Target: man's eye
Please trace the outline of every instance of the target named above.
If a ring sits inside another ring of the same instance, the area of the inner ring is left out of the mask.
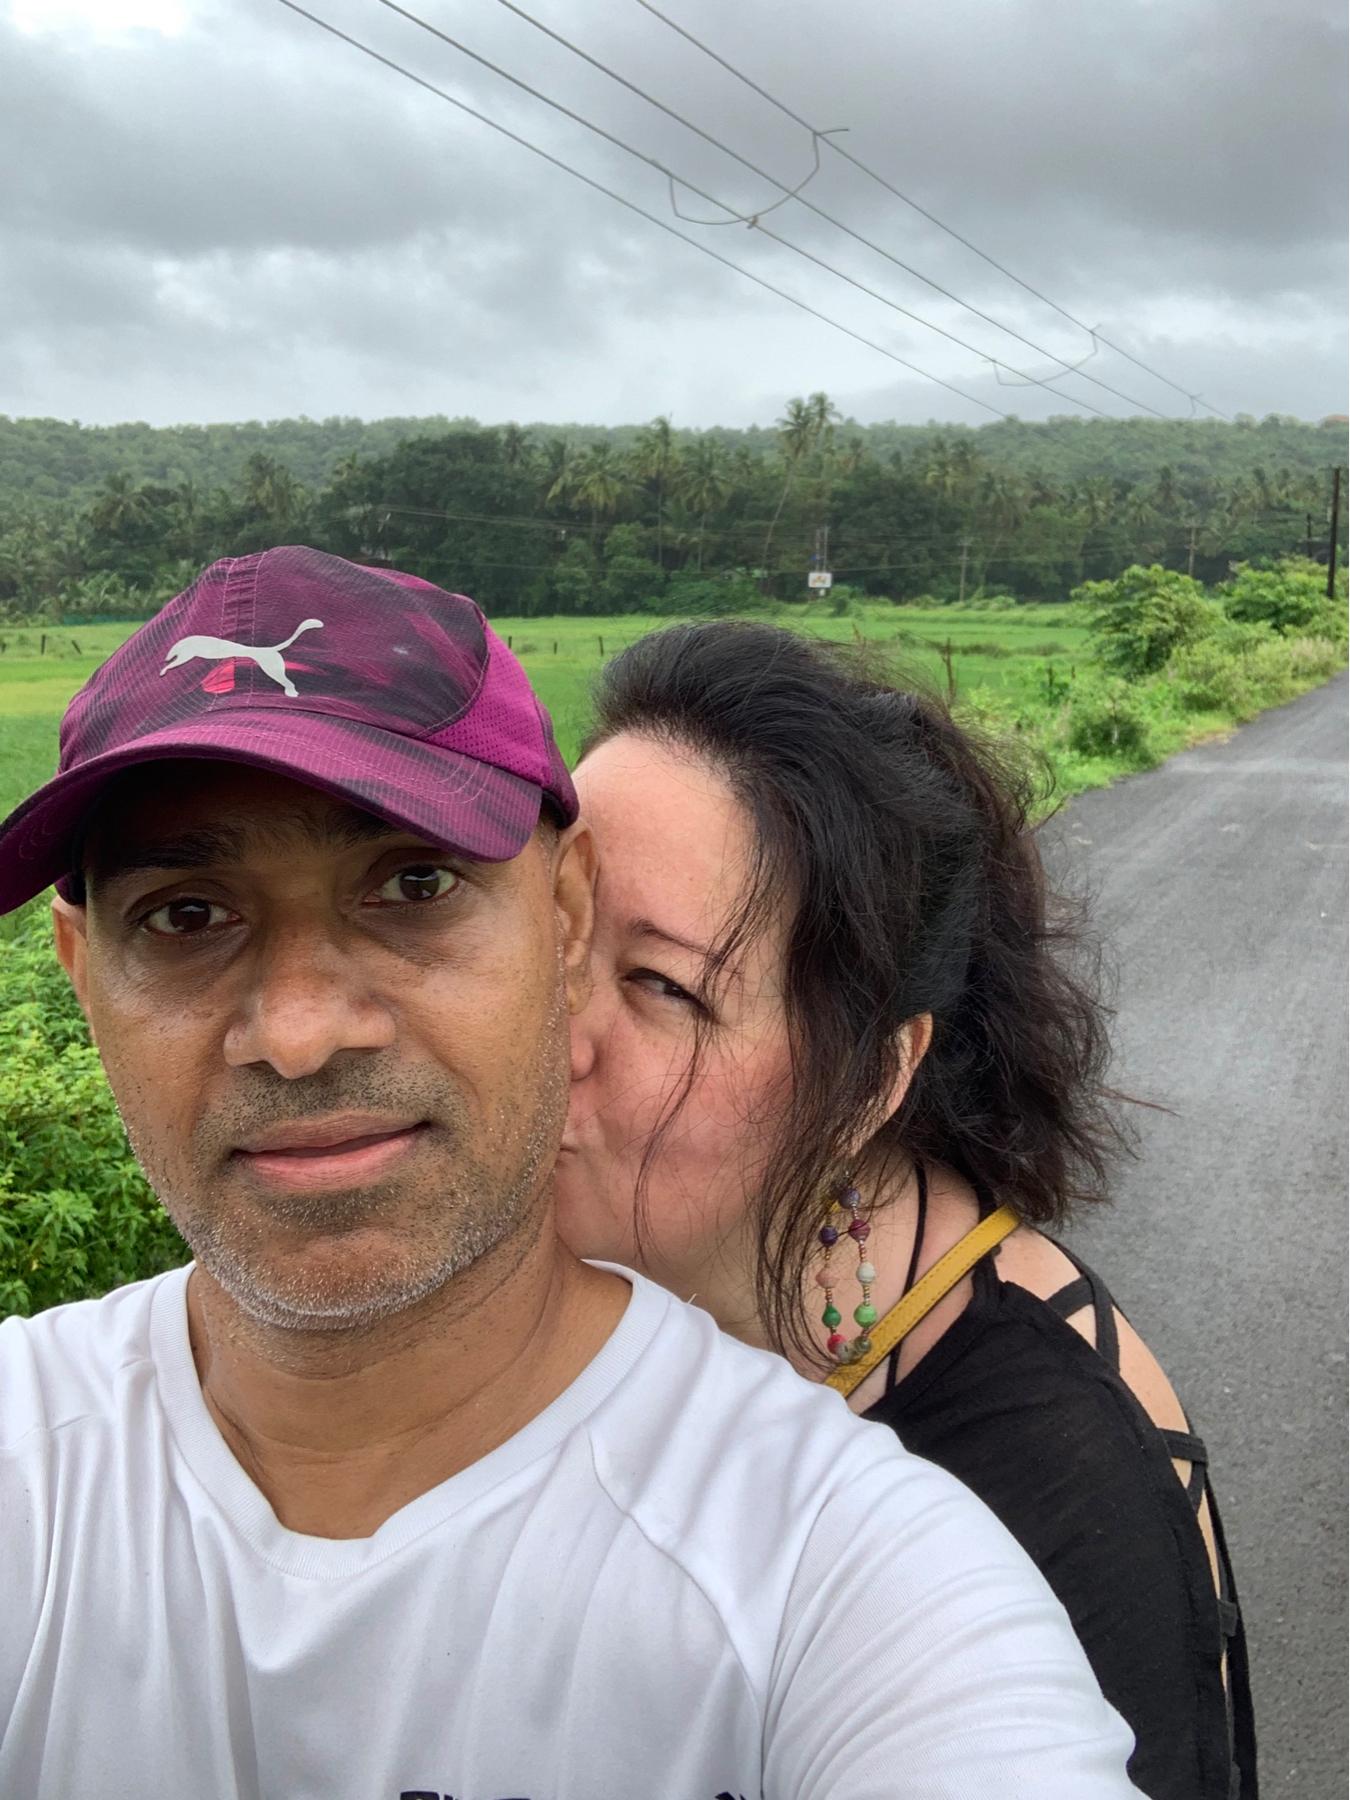
[[[141,922],[143,928],[154,935],[181,937],[198,935],[236,920],[237,916],[224,906],[199,899],[183,898],[168,902],[147,914]]]
[[[458,886],[460,878],[450,869],[434,865],[415,865],[401,869],[385,881],[363,904],[374,906],[393,905],[433,901],[441,898]]]

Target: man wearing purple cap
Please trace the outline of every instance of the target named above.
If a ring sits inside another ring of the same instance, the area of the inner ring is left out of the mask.
[[[1068,1622],[1025,1556],[971,1495],[774,1358],[721,1338],[708,1317],[632,1274],[573,1261],[553,1236],[548,1178],[567,1102],[567,1014],[584,996],[593,873],[591,845],[543,708],[473,603],[413,578],[290,547],[218,563],[125,644],[78,695],[63,725],[60,773],[0,827],[0,910],[57,883],[56,944],[87,1015],[138,1158],[196,1257],[191,1268],[0,1328],[0,1795],[394,1800],[887,1799],[902,1795],[1080,1800],[1127,1795],[1128,1733],[1100,1698]]]

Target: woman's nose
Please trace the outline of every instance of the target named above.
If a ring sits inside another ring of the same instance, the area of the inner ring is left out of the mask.
[[[602,1053],[602,1045],[611,1027],[615,1011],[615,1000],[612,983],[598,977],[593,982],[586,1004],[571,1020],[570,1029],[571,1049],[571,1079],[574,1084],[583,1081],[595,1073]]]

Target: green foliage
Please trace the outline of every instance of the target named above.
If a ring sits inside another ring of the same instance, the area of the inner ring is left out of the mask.
[[[31,1313],[52,1305],[93,1296],[184,1262],[189,1254],[141,1176],[128,1147],[95,1050],[90,1046],[81,1016],[51,952],[47,919],[37,910],[0,943],[0,1281],[0,1315]]]
[[[1069,598],[1084,609],[1098,660],[1111,673],[1127,677],[1146,676],[1161,670],[1175,651],[1212,633],[1222,621],[1222,614],[1197,580],[1155,564],[1129,567],[1113,580],[1084,583]]]
[[[1179,705],[1190,712],[1218,712],[1238,721],[1249,719],[1265,708],[1283,703],[1316,681],[1328,679],[1344,662],[1343,647],[1328,639],[1279,637],[1267,627],[1236,627],[1221,636],[1180,649],[1169,662],[1167,675],[1175,685]]]
[[[598,590],[596,558],[590,544],[580,537],[571,540],[550,574],[550,596],[557,611],[566,614],[595,613]]]
[[[731,616],[765,611],[767,602],[758,584],[742,571],[722,576],[702,576],[682,573],[671,577],[657,610],[667,617],[706,617]]]
[[[1228,617],[1239,622],[1266,624],[1283,637],[1317,637],[1345,640],[1348,605],[1345,568],[1338,570],[1336,598],[1327,598],[1327,571],[1307,558],[1289,557],[1268,566],[1242,565],[1217,591]]]
[[[1137,688],[1118,677],[1076,685],[1068,705],[1067,740],[1070,748],[1081,755],[1105,757],[1126,767],[1146,766],[1153,758],[1153,726],[1145,699]]]
[[[474,596],[491,616],[646,607],[667,575],[752,573],[768,597],[797,604],[822,523],[829,526],[833,569],[860,598],[928,596],[987,612],[1036,600],[1059,601],[1075,585],[1116,579],[1129,565],[1180,564],[1209,584],[1225,578],[1234,562],[1268,561],[1312,541],[1324,549],[1329,463],[1342,452],[1334,432],[1284,418],[1245,422],[1063,419],[1030,426],[1009,419],[983,428],[866,426],[842,419],[825,393],[791,400],[772,429],[676,431],[665,418],[640,427],[484,428],[472,420],[299,421],[156,429],[138,424],[104,428],[0,417],[0,623],[147,616],[213,558],[300,540],[354,559],[392,563]],[[613,529],[635,531],[636,550],[600,555]],[[580,579],[573,543],[584,536],[597,563],[590,579]],[[1324,621],[1306,618],[1292,628],[1325,632]]]
[[[662,573],[644,551],[645,530],[637,525],[627,524],[612,527],[605,537],[604,574],[600,590],[606,613],[624,613],[655,610],[664,581]]]

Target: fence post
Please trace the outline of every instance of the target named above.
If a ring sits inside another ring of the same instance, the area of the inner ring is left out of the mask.
[[[553,653],[556,657],[558,653],[558,640],[554,639],[553,642]]]
[[[605,653],[604,649],[603,636],[597,633],[597,639],[601,658],[603,658]]]
[[[954,702],[956,690],[952,658],[953,654],[952,642],[949,636],[942,649],[942,654],[946,669],[947,678],[948,704]]]
[[[45,655],[47,637],[44,632],[40,637],[40,655]]]
[[[507,645],[509,650],[513,648],[512,642],[512,638],[511,634],[508,634],[507,641]]]
[[[77,655],[81,655],[82,653],[77,641],[71,637],[70,641]]]

